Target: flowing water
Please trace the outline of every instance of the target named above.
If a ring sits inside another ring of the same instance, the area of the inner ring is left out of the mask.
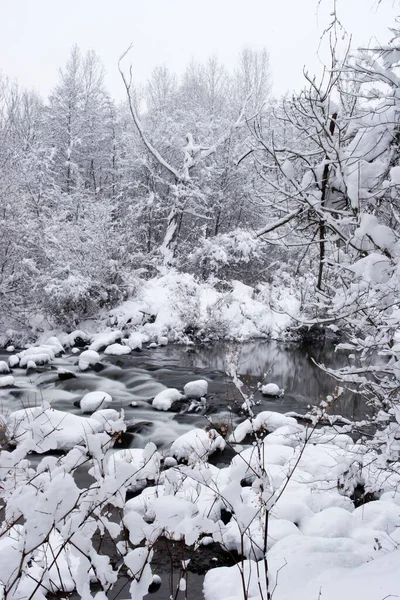
[[[71,354],[57,358],[51,364],[28,374],[25,369],[14,369],[13,374],[16,380],[15,388],[0,389],[0,404],[3,414],[25,407],[35,406],[45,400],[57,409],[80,414],[79,401],[86,392],[98,390],[106,392],[112,396],[114,409],[124,408],[126,418],[138,427],[133,446],[144,446],[149,440],[161,447],[166,447],[178,436],[195,426],[203,426],[206,422],[204,415],[196,413],[177,414],[154,410],[151,406],[151,399],[166,386],[181,389],[188,381],[200,378],[208,380],[208,413],[214,419],[232,418],[238,420],[236,413],[241,401],[230,379],[226,374],[227,365],[234,361],[247,390],[256,390],[258,381],[273,382],[286,391],[280,399],[262,397],[258,390],[254,397],[260,402],[259,410],[291,411],[305,413],[309,405],[317,403],[333,392],[337,382],[312,362],[324,363],[332,368],[346,365],[346,355],[335,354],[331,346],[304,346],[271,342],[256,341],[238,346],[226,344],[198,347],[168,346],[145,350],[120,357],[102,356],[103,371],[78,372],[78,356]],[[335,407],[335,412],[349,418],[362,418],[366,411],[360,398],[346,391],[339,399]],[[70,370],[76,376],[66,380],[59,380],[58,369]],[[7,360],[7,354],[0,352],[0,360]]]

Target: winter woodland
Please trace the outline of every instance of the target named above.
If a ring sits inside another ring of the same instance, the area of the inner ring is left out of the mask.
[[[330,48],[330,61],[320,79],[306,72],[304,90],[290,97],[274,98],[268,52],[244,49],[231,73],[215,57],[202,64],[190,62],[182,78],[160,65],[144,86],[135,85],[136,48],[123,53],[118,66],[127,100],[116,104],[106,90],[102,65],[96,54],[74,47],[46,100],[1,75],[0,80],[0,348],[1,449],[0,460],[0,600],[42,600],[46,598],[151,598],[160,586],[157,558],[161,542],[179,548],[178,568],[174,565],[159,598],[221,600],[331,600],[395,598],[400,589],[400,367],[400,27],[393,23],[385,46],[353,49],[335,15],[323,38]],[[195,375],[179,389],[159,385],[150,395],[134,389],[119,406],[113,396],[122,385],[115,374],[114,387],[93,387],[80,395],[77,411],[60,410],[43,391],[15,410],[15,389],[39,375],[78,382],[90,377],[99,379],[108,359],[123,360],[137,352],[178,343],[190,348],[224,339],[235,343],[256,339],[334,344],[347,357],[343,367],[318,366],[332,377],[332,393],[321,401],[311,398],[307,414],[286,414],[262,408],[261,397],[277,400],[285,393],[276,381],[260,380],[258,391],[243,385],[234,349],[225,367],[235,390],[235,402],[217,418],[207,414],[210,380]],[[160,417],[168,445],[130,433],[139,420],[127,420],[124,407],[145,406]],[[337,401],[347,387],[359,395],[370,411],[368,418],[351,421],[338,414]],[[225,556],[225,562],[204,568],[200,592],[191,588],[191,566],[209,547]],[[204,414],[204,426],[177,430],[172,418],[182,405]]]

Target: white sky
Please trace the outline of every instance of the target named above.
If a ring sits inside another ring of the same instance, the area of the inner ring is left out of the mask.
[[[303,87],[302,69],[305,64],[312,73],[318,71],[320,63],[317,54],[320,32],[328,25],[331,0],[322,0],[322,4],[318,9],[318,0],[18,0],[0,0],[0,15],[2,26],[0,41],[0,70],[9,77],[18,79],[23,86],[36,88],[45,97],[56,83],[58,68],[66,64],[72,44],[77,43],[83,52],[93,48],[102,60],[106,69],[106,83],[113,98],[123,98],[123,89],[117,69],[117,59],[132,41],[135,46],[131,55],[136,81],[144,82],[157,64],[164,63],[179,75],[191,58],[202,61],[214,54],[229,68],[233,68],[240,50],[246,45],[258,50],[266,46],[270,54],[275,95]],[[347,30],[353,34],[353,40],[356,45],[367,45],[371,39],[386,43],[389,36],[387,28],[393,25],[396,14],[400,13],[398,0],[383,0],[378,7],[378,0],[337,0],[338,13]]]

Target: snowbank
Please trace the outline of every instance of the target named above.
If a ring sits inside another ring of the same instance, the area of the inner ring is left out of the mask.
[[[259,337],[277,339],[282,337],[284,331],[291,323],[290,314],[298,314],[300,305],[299,301],[290,290],[278,289],[266,284],[253,288],[238,281],[231,282],[231,291],[219,292],[212,283],[200,282],[192,275],[171,271],[167,274],[147,281],[141,281],[136,296],[109,312],[109,322],[121,330],[126,328],[135,330],[128,342],[130,349],[141,348],[143,343],[153,341],[162,344],[166,341],[179,342],[187,340],[188,332],[200,339],[216,339],[223,338],[241,341]],[[280,312],[274,312],[270,307],[273,299],[280,305]],[[101,345],[114,343],[116,338],[103,338]],[[99,342],[97,338],[90,348],[99,349]]]

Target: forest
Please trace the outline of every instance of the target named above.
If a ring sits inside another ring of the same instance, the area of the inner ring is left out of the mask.
[[[330,59],[319,78],[305,69],[303,90],[283,97],[273,96],[273,75],[267,50],[242,49],[235,68],[229,71],[215,55],[202,63],[191,60],[180,77],[163,64],[154,69],[146,84],[135,84],[136,47],[127,48],[117,65],[126,99],[117,103],[106,90],[102,63],[94,51],[83,52],[75,44],[47,99],[0,74],[0,600],[88,599],[233,600],[335,600],[395,598],[400,588],[400,395],[400,22],[390,24],[386,45],[354,48],[335,11],[322,39]],[[281,347],[333,347],[331,363],[311,357],[308,362],[331,381],[331,393],[306,399],[301,409],[278,407],[286,391],[270,379],[274,361],[254,375],[255,341],[270,344],[277,357]],[[211,346],[224,348],[223,368],[207,365]],[[362,400],[355,418],[344,411],[350,393]],[[249,349],[246,372],[240,360],[240,344]]]

